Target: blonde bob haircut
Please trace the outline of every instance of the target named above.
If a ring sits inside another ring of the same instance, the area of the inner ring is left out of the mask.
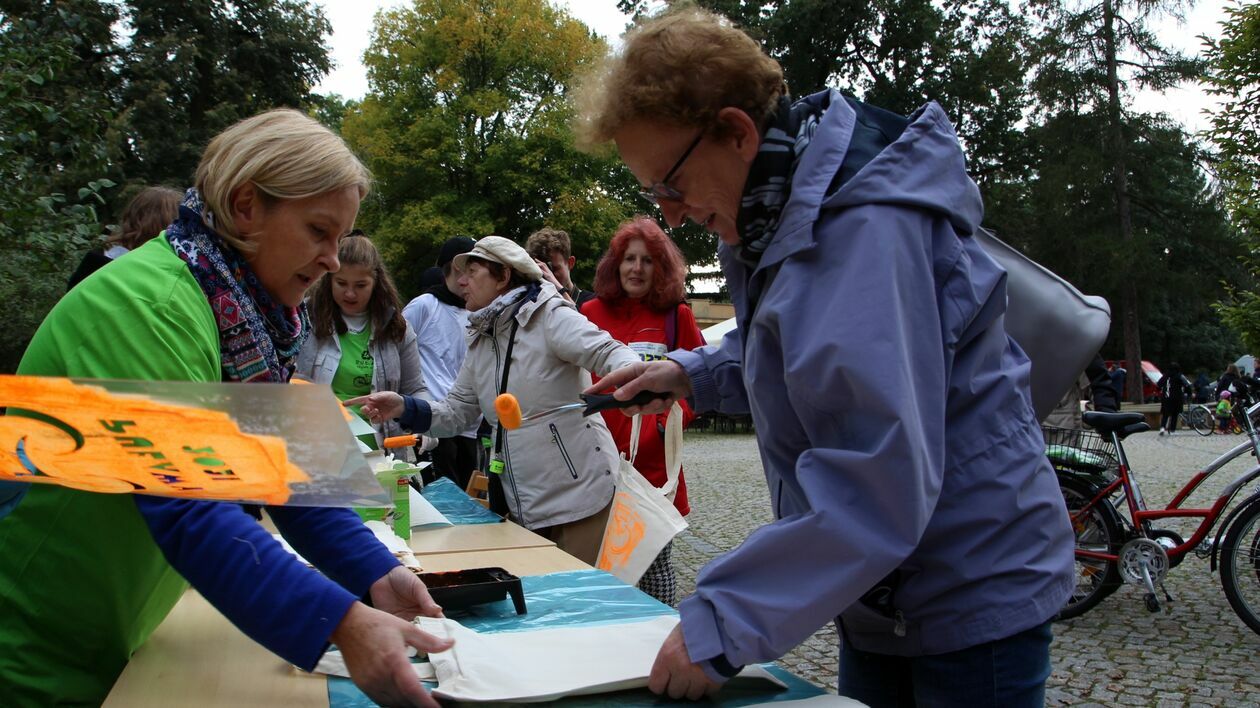
[[[640,120],[701,129],[719,137],[724,131],[716,116],[726,106],[743,110],[762,130],[786,89],[783,72],[778,62],[765,54],[758,43],[723,17],[695,7],[686,7],[653,17],[626,33],[621,50],[607,57],[581,80],[575,94],[577,113],[575,125],[579,146],[587,149],[609,142],[623,126]]]
[[[195,173],[195,184],[209,212],[208,222],[229,245],[245,253],[251,253],[254,247],[243,239],[233,221],[230,205],[232,191],[247,183],[253,183],[265,204],[269,200],[301,199],[352,186],[357,187],[361,199],[369,193],[371,174],[339,136],[301,112],[291,109],[275,109],[243,120],[231,126],[212,139],[205,151]]]

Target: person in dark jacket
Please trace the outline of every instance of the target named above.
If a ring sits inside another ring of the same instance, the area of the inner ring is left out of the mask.
[[[1115,390],[1117,401],[1123,401],[1125,396],[1125,386],[1127,371],[1123,366],[1117,364],[1113,366],[1110,374],[1113,388]]]
[[[1160,380],[1158,384],[1161,398],[1161,414],[1160,435],[1171,434],[1176,432],[1178,418],[1184,408],[1185,398],[1190,389],[1189,383],[1182,374],[1179,365],[1175,362],[1170,364],[1167,371]]]
[[[124,208],[115,232],[107,238],[103,246],[88,251],[68,280],[67,290],[72,288],[85,278],[113,260],[138,247],[151,238],[162,232],[177,217],[179,204],[183,195],[177,190],[165,187],[156,186],[143,189]]]
[[[1103,412],[1118,412],[1120,400],[1112,383],[1111,376],[1100,354],[1096,355],[1094,359],[1087,367],[1085,373],[1090,382],[1090,394],[1093,410]]]
[[[1214,393],[1218,401],[1222,392],[1228,390],[1232,393],[1237,392],[1237,387],[1240,377],[1239,368],[1234,364],[1230,364],[1222,375],[1217,381]]]
[[[1206,373],[1201,371],[1196,378],[1193,384],[1193,399],[1195,403],[1203,403],[1209,401],[1213,385]]]

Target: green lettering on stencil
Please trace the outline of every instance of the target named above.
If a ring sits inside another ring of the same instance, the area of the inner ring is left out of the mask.
[[[103,420],[98,420],[107,431],[115,433],[123,433],[126,426],[133,426],[137,424],[134,421],[126,420],[115,420],[111,421]]]

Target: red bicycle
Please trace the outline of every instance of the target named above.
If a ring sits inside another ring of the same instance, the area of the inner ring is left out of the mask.
[[[1164,508],[1148,508],[1121,443],[1129,435],[1150,430],[1141,413],[1085,413],[1083,422],[1092,430],[1081,431],[1046,428],[1047,452],[1055,468],[1076,536],[1076,588],[1059,617],[1072,618],[1089,611],[1126,582],[1145,588],[1144,603],[1151,613],[1161,610],[1161,596],[1170,603],[1172,599],[1162,585],[1166,575],[1192,551],[1211,558],[1212,571],[1219,567],[1224,594],[1237,614],[1254,631],[1260,634],[1260,491],[1250,495],[1226,514],[1231,502],[1260,475],[1259,465],[1229,482],[1209,508],[1183,508],[1183,503],[1199,486],[1228,463],[1248,453],[1259,460],[1260,438],[1254,420],[1260,413],[1260,403],[1254,403],[1255,392],[1249,393],[1244,415],[1236,416],[1249,439],[1229,450],[1191,478]],[[1159,521],[1173,518],[1198,518],[1202,520],[1189,539],[1183,539],[1174,531],[1156,527]]]

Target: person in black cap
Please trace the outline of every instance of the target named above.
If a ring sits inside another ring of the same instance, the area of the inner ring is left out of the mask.
[[[416,333],[423,375],[431,394],[438,399],[444,398],[452,386],[467,353],[465,334],[468,324],[468,316],[463,296],[457,284],[460,274],[451,264],[455,256],[471,251],[475,243],[472,238],[461,236],[449,239],[441,246],[436,267],[440,269],[441,279],[405,306],[403,316]],[[448,477],[464,489],[478,464],[477,425],[454,437],[439,439],[437,448],[432,451],[432,472],[422,475],[427,483],[439,476]]]
[[[419,290],[422,294],[427,293],[436,286],[444,284],[445,278],[442,268],[435,266],[431,266],[422,272],[419,282]]]

